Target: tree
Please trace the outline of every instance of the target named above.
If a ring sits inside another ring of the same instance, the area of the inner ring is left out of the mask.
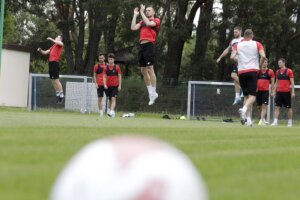
[[[170,85],[177,84],[178,79],[180,72],[181,61],[184,44],[191,36],[193,28],[193,22],[196,12],[202,3],[207,2],[204,0],[198,0],[193,3],[189,14],[187,14],[189,5],[189,1],[182,0],[178,0],[176,5],[174,7],[174,17],[172,17],[172,9],[171,1],[168,1],[167,13],[166,15],[167,17],[165,25],[168,29],[168,43],[167,41],[168,51],[166,57],[166,62],[163,75],[164,80],[164,84],[168,84]],[[187,15],[189,16],[186,18]]]

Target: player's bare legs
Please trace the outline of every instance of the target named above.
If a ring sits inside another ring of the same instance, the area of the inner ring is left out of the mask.
[[[231,78],[233,79],[235,90],[235,99],[232,105],[234,105],[238,104],[241,100],[241,98],[240,93],[241,89],[238,76],[237,73],[233,72],[232,74],[231,72]]]
[[[279,125],[278,124],[278,119],[280,112],[280,107],[279,106],[275,106],[274,119],[273,123],[270,125],[275,126]]]
[[[52,83],[54,90],[55,88],[57,99],[58,97],[58,103],[62,103],[64,96],[62,85],[59,79],[51,79],[51,83]]]
[[[141,67],[141,73],[143,74],[143,78],[145,83],[146,84],[149,95],[149,101],[148,105],[153,105],[155,101],[158,97],[158,95],[156,91],[156,76],[154,71],[153,66],[150,66],[146,67]]]
[[[252,125],[251,114],[252,116],[252,106],[256,99],[256,96],[250,95],[248,95],[244,97],[244,104],[243,108],[239,109],[239,110],[241,117],[241,121],[243,125],[245,122],[245,118],[247,121],[247,125]]]

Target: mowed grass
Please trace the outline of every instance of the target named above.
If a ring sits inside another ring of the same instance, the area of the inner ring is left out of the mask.
[[[61,112],[29,112],[25,110],[0,108],[0,200],[36,200],[47,199],[52,185],[55,179],[68,160],[85,145],[94,140],[116,135],[143,135],[155,137],[165,141],[175,146],[186,154],[194,163],[206,182],[211,200],[298,200],[300,196],[300,127],[297,125],[292,128],[287,128],[283,125],[278,127],[243,127],[238,123],[225,124],[220,122],[177,120],[165,120],[154,116],[139,115],[134,118],[125,118],[117,117],[113,119],[106,117],[99,119],[97,114],[85,114]],[[152,163],[156,165],[160,163]]]

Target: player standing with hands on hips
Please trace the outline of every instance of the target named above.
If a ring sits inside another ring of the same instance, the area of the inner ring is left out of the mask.
[[[154,45],[159,27],[160,27],[160,19],[154,17],[155,11],[152,6],[145,7],[145,5],[141,4],[140,9],[136,7],[134,10],[134,14],[132,19],[131,28],[132,31],[140,30],[139,42],[140,42],[138,57],[139,64],[141,68],[141,72],[143,76],[144,81],[147,87],[149,95],[149,101],[148,105],[153,105],[158,97],[156,90],[156,77],[153,66],[155,62],[155,45]],[[136,21],[138,15],[141,15],[142,19],[138,24]]]
[[[62,41],[63,41],[62,35],[61,37],[60,35],[53,39],[50,37],[47,38],[47,40],[49,40],[54,43],[48,50],[43,50],[40,48],[37,49],[37,51],[43,55],[49,55],[49,76],[51,80],[53,87],[55,90],[56,91],[57,103],[60,104],[63,102],[64,97],[63,88],[61,83],[59,79],[59,66],[60,56],[64,45]]]

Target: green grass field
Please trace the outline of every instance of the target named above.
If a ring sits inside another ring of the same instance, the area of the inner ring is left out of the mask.
[[[300,196],[300,129],[299,125],[289,128],[284,126],[274,127],[244,127],[237,123],[226,124],[219,122],[176,120],[166,120],[153,116],[139,115],[134,118],[125,118],[117,117],[113,119],[106,117],[99,119],[97,114],[86,114],[59,112],[29,112],[25,110],[0,108],[0,200],[36,200],[47,199],[52,185],[57,175],[73,154],[90,141],[108,136],[129,134],[153,136],[173,144],[189,156],[201,173],[207,184],[211,200],[298,200]]]

